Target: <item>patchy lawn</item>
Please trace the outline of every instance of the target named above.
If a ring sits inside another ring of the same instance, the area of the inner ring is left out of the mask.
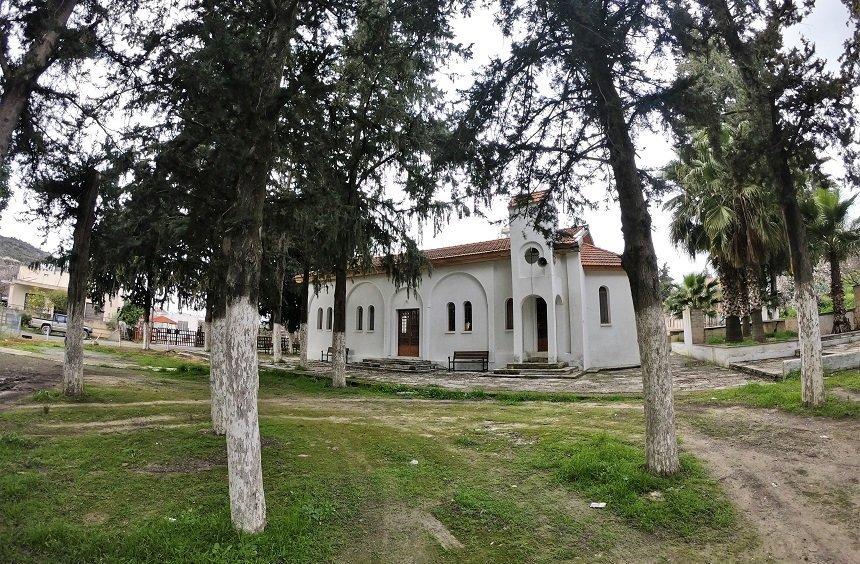
[[[781,382],[752,382],[736,388],[689,394],[682,401],[703,404],[726,405],[742,405],[760,408],[776,408],[792,413],[838,418],[860,419],[860,403],[838,392],[845,390],[848,396],[860,392],[860,370],[833,372],[825,377],[825,386],[828,391],[825,404],[817,408],[809,408],[803,405],[801,398],[800,379],[798,374],[794,373]]]
[[[299,374],[265,371],[261,375],[261,430],[269,525],[261,536],[238,536],[229,525],[224,440],[208,433],[207,377],[203,374],[117,371],[122,377],[106,382],[88,374],[87,390],[93,403],[65,403],[51,391],[43,391],[0,414],[0,561],[303,562],[340,561],[640,561],[645,560],[706,561],[743,558],[757,548],[756,539],[701,464],[685,453],[682,474],[672,479],[654,478],[643,471],[642,414],[639,401],[585,401],[573,395],[547,402],[543,396],[496,395],[423,388],[368,386],[334,390],[321,380]],[[589,509],[591,501],[607,502],[606,509]]]
[[[169,371],[188,372],[200,374],[208,373],[208,365],[202,361],[181,355],[175,352],[168,352],[152,350],[146,351],[136,348],[122,346],[97,344],[92,342],[85,342],[84,346],[85,352],[93,353],[85,357],[85,360],[103,361],[107,363],[113,362],[134,365],[145,368]],[[13,349],[56,357],[63,357],[64,341],[37,339],[10,338],[0,339],[0,347]]]
[[[722,345],[730,347],[747,346],[754,346],[763,344],[751,338],[747,338],[742,340],[743,341],[727,343],[725,335],[708,338],[707,344],[712,345]],[[775,331],[777,332],[765,334],[765,343],[776,343],[797,340],[798,336],[797,332],[793,331]]]

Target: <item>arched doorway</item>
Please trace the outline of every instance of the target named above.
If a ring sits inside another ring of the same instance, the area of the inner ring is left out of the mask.
[[[537,295],[530,295],[523,300],[521,321],[522,333],[522,350],[525,358],[531,356],[545,356],[548,352],[549,320],[547,303],[543,298]]]
[[[547,305],[544,299],[539,296],[535,296],[535,321],[536,343],[536,348],[537,352],[548,352],[548,338],[547,315]]]

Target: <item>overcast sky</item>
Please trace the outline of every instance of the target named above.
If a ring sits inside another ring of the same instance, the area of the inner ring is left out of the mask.
[[[847,27],[847,8],[838,0],[819,0],[812,15],[790,32],[787,40],[789,44],[797,42],[801,34],[814,42],[820,55],[835,65],[849,31]],[[505,200],[500,199],[488,210],[483,210],[489,219],[477,217],[454,219],[442,233],[434,234],[431,226],[422,229],[422,247],[429,248],[490,239],[498,236],[500,227],[489,220],[502,220],[507,214]],[[473,45],[474,58],[457,68],[458,73],[466,74],[472,69],[478,68],[493,56],[504,52],[505,41],[494,23],[489,9],[476,11],[472,17],[459,19],[455,28],[461,42]],[[26,215],[26,195],[13,184],[13,198],[0,219],[0,235],[12,236],[49,251],[55,251],[60,240],[68,234],[64,232],[42,232]],[[652,210],[655,245],[659,263],[667,262],[674,277],[678,278],[688,272],[701,270],[705,265],[705,258],[701,257],[694,261],[674,248],[667,239],[669,216],[657,205]],[[584,212],[582,219],[588,224],[597,245],[619,253],[624,249],[618,207],[608,200],[597,210]],[[648,168],[661,166],[673,158],[672,146],[667,135],[647,134],[637,138],[639,166]],[[573,224],[573,217],[562,218],[562,226]],[[597,195],[606,194],[602,187],[594,187]],[[839,169],[834,167],[831,172],[836,173]]]

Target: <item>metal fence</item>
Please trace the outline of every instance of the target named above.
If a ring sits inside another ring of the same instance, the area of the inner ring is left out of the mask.
[[[200,347],[204,346],[205,334],[202,330],[197,331],[193,331],[164,328],[152,328],[149,341],[153,344],[164,344],[174,346]],[[143,333],[142,328],[134,327],[132,334],[132,340],[136,342],[142,342],[143,338]]]
[[[0,306],[0,338],[11,336],[19,336],[21,331],[22,312],[20,311],[3,306]]]
[[[669,332],[676,331],[683,331],[683,319],[679,317],[675,317],[670,314],[666,314],[665,318],[666,320],[666,327]],[[704,325],[707,328],[725,326],[725,317],[721,315],[717,315],[715,316],[705,316]]]
[[[262,334],[257,336],[257,346],[258,352],[264,352],[270,354],[273,352],[273,342],[271,334]],[[300,349],[298,339],[292,339],[292,353],[297,355]],[[282,349],[284,353],[289,354],[288,344],[288,340],[284,335],[281,339]]]

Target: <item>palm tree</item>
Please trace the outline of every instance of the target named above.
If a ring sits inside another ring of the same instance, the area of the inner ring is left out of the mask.
[[[752,166],[748,163],[740,165],[736,162],[748,126],[743,121],[735,127],[724,125],[716,142],[705,129],[695,132],[690,150],[681,160],[670,163],[666,176],[681,188],[681,192],[667,202],[665,207],[673,212],[670,234],[672,241],[694,256],[700,252],[707,252],[718,274],[723,293],[727,341],[742,341],[741,318],[750,315],[752,319],[753,338],[764,341],[762,319],[761,268],[777,250],[784,246],[783,221],[771,191],[756,183],[743,181],[749,174],[739,174],[737,170]]]
[[[839,188],[820,187],[813,192],[808,211],[811,220],[808,226],[811,241],[817,254],[827,260],[830,266],[830,275],[831,297],[833,304],[833,333],[841,333],[851,331],[851,325],[845,310],[843,282],[840,263],[860,251],[860,218],[850,221],[849,211],[858,195],[842,201]]]
[[[704,274],[691,273],[684,276],[683,280],[681,285],[676,285],[672,292],[666,300],[665,305],[667,311],[676,316],[680,316],[686,307],[702,310],[708,316],[714,316],[716,305],[721,302],[719,286],[716,280],[711,280]]]

